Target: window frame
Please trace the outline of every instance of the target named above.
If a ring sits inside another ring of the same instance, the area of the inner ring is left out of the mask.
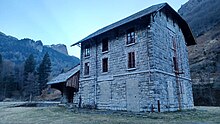
[[[136,68],[136,63],[135,52],[129,52],[128,55],[128,64],[127,62],[128,66],[127,64],[128,69],[132,69]]]
[[[84,52],[84,57],[89,57],[90,55],[90,45],[85,45]]]
[[[107,73],[109,71],[108,66],[108,58],[103,58],[102,61],[102,73]]]
[[[173,57],[173,61],[174,69],[175,72],[178,72],[179,68],[178,70],[178,66],[177,61],[178,61],[176,57]]]
[[[109,50],[109,40],[110,39],[106,38],[102,40],[102,52],[108,52]]]
[[[87,76],[90,74],[90,64],[91,63],[87,62],[85,63],[84,64],[84,75]]]
[[[126,35],[126,45],[134,44],[136,42],[135,39],[135,29],[133,28],[131,28],[127,30]]]

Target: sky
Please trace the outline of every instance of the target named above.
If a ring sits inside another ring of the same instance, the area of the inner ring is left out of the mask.
[[[71,47],[69,46],[82,39],[97,30],[131,15],[152,5],[161,3],[166,2],[177,11],[181,6],[189,0],[0,0],[0,32],[13,36],[19,39],[28,38],[35,40],[41,40],[44,45],[61,44],[66,44],[69,54],[80,58],[80,48],[77,46]]]

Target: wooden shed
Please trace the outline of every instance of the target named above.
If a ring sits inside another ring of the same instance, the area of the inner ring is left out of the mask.
[[[76,66],[67,72],[65,73],[60,74],[47,83],[49,86],[50,84],[52,89],[53,88],[57,89],[61,91],[62,95],[61,103],[73,103],[73,99],[74,93],[78,92],[79,88],[79,81],[80,69],[80,65],[78,65]]]

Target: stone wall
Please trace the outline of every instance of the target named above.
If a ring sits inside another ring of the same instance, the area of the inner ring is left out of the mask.
[[[166,111],[167,110],[171,111],[181,109],[189,109],[193,107],[192,85],[191,83],[189,66],[188,61],[188,53],[184,37],[181,30],[175,21],[171,20],[171,17],[166,16],[163,12],[158,12],[152,19],[151,27],[152,35],[152,39],[153,53],[151,57],[152,63],[151,68],[157,70],[152,80],[157,87],[156,87],[158,98],[154,97],[159,100],[161,105],[161,109]],[[175,74],[173,57],[176,56],[179,70],[180,74]],[[176,45],[172,45],[174,41]],[[171,86],[174,89],[170,89]],[[176,54],[175,53],[176,50]]]
[[[158,12],[154,17],[147,16],[119,27],[116,29],[105,33],[89,41],[82,43],[81,60],[81,72],[79,93],[75,95],[75,102],[79,103],[79,95],[82,99],[82,106],[93,106],[102,109],[138,111],[173,111],[178,110],[178,98],[177,91],[180,90],[179,85],[180,83],[176,83],[176,78],[181,83],[182,90],[181,98],[181,105],[183,109],[192,107],[193,106],[191,85],[190,80],[188,60],[187,51],[183,35],[177,24],[173,24],[173,21],[168,18],[168,22],[166,16],[162,13]],[[174,72],[173,57],[174,56],[172,40],[170,34],[172,31],[175,35],[178,42],[178,56],[179,68],[185,72],[177,77]],[[135,43],[131,45],[126,45],[126,31],[130,28],[135,28]],[[133,69],[128,69],[127,65],[129,52],[135,52],[135,63],[136,67]],[[102,52],[102,45],[101,40],[108,37],[109,41],[109,48],[108,52]],[[102,58],[108,58],[108,72],[102,73]],[[83,74],[84,68],[84,63],[90,62],[90,75],[86,76]],[[84,48],[86,44],[90,44],[92,46],[90,50],[90,57],[84,57]]]

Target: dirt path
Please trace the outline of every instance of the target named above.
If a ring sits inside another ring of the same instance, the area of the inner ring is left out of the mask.
[[[196,110],[185,111],[183,112],[161,113],[146,113],[136,114],[124,112],[110,111],[98,110],[74,109],[67,109],[63,107],[17,107],[7,106],[6,104],[2,105],[0,102],[0,124],[44,124],[42,123],[51,124],[120,124],[142,124],[147,123],[151,124],[160,123],[175,123],[186,124],[184,123],[193,124],[205,124],[220,123],[220,107],[196,107]]]

